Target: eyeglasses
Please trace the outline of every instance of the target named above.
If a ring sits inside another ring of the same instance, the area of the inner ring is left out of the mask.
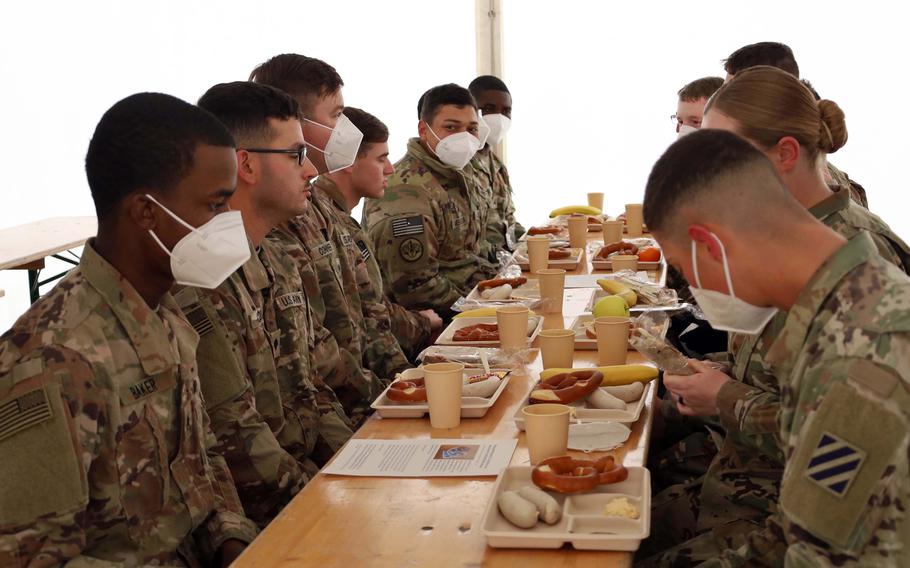
[[[251,153],[283,154],[296,155],[298,165],[302,166],[306,160],[307,154],[306,146],[302,146],[297,150],[285,149],[253,148],[238,148]]]

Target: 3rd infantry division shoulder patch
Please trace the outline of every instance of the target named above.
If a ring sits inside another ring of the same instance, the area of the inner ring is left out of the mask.
[[[823,432],[819,441],[811,456],[804,475],[815,483],[838,497],[844,497],[866,458],[866,452],[848,443],[842,439],[828,432]]]

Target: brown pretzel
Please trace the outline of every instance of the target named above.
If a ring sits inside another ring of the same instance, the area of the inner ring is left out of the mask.
[[[603,246],[594,258],[599,259],[606,259],[610,254],[617,253],[632,255],[637,255],[639,250],[637,246],[631,243],[621,241]]]
[[[477,285],[478,291],[482,291],[491,288],[495,288],[507,284],[511,285],[513,289],[519,287],[527,282],[527,278],[523,277],[516,277],[514,278],[498,278],[480,281]]]
[[[540,382],[530,395],[530,403],[557,403],[566,404],[585,398],[601,385],[604,377],[601,372],[594,370],[583,370],[558,374]]]
[[[499,333],[497,324],[481,324],[475,324],[456,330],[453,335],[453,341],[499,341]]]
[[[548,258],[551,260],[555,260],[566,259],[571,257],[571,251],[567,249],[550,249]]]
[[[598,485],[614,483],[625,480],[628,476],[628,471],[621,464],[616,465],[613,456],[607,456],[596,461],[577,459],[570,456],[559,456],[542,460],[532,471],[532,482],[542,489],[555,491],[561,493],[575,493],[594,490]]]
[[[557,226],[543,226],[541,227],[531,227],[527,232],[528,235],[558,234],[562,229]]]
[[[387,396],[391,401],[410,403],[427,401],[425,382],[423,378],[418,379],[400,380],[393,382],[387,392]]]

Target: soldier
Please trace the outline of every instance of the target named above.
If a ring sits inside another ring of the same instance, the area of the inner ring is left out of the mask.
[[[710,98],[725,81],[719,77],[703,77],[687,84],[678,91],[678,99],[677,112],[670,118],[674,121],[678,138],[701,128],[705,106]]]
[[[472,159],[472,166],[490,179],[489,183],[492,189],[492,202],[485,232],[484,240],[491,245],[493,255],[490,260],[495,263],[497,251],[513,251],[518,238],[526,231],[515,219],[515,209],[513,201],[513,193],[507,168],[500,158],[493,152],[492,147],[499,144],[511,126],[511,117],[512,103],[510,92],[504,83],[497,77],[486,75],[477,77],[470,83],[468,88],[477,103],[485,124],[489,129],[489,134],[484,145]]]
[[[202,388],[219,449],[229,466],[247,515],[264,528],[334,452],[316,449],[329,446],[320,435],[320,414],[314,377],[308,365],[305,318],[306,303],[299,274],[294,271],[286,289],[265,263],[275,245],[263,239],[274,226],[304,211],[316,171],[307,159],[296,100],[269,86],[248,82],[237,82],[213,86],[201,98],[198,106],[212,113],[227,126],[237,142],[238,186],[228,205],[242,213],[252,252],[250,259],[214,291],[185,287],[174,295],[201,338],[197,355]],[[343,416],[329,416],[330,424],[348,420]],[[344,426],[345,439],[352,434],[348,426]]]
[[[94,132],[86,158],[87,175],[98,217],[98,235],[86,244],[80,264],[28,310],[0,340],[0,453],[3,484],[0,488],[0,566],[228,565],[256,535],[256,526],[245,517],[223,458],[211,448],[214,442],[203,404],[195,362],[197,337],[168,291],[175,282],[214,288],[249,257],[240,214],[226,211],[237,173],[233,138],[210,114],[168,95],[144,93],[124,98],[105,113]]]
[[[328,174],[318,177],[316,188],[332,201],[337,224],[343,226],[352,237],[360,253],[354,256],[355,271],[361,292],[361,297],[385,307],[388,311],[391,322],[391,330],[404,352],[412,358],[431,343],[432,335],[442,329],[442,320],[432,309],[420,310],[409,310],[385,295],[382,276],[369,240],[358,222],[349,213],[363,198],[380,199],[384,194],[388,178],[393,172],[388,150],[388,129],[379,119],[359,109],[346,107],[343,113],[364,135],[358,155],[353,165],[333,174]],[[374,341],[374,345],[382,342]]]
[[[730,130],[742,136],[769,157],[788,190],[812,215],[849,240],[860,232],[868,232],[881,256],[905,272],[910,265],[910,251],[882,220],[849,199],[846,187],[829,188],[819,167],[827,155],[846,143],[846,127],[843,113],[833,101],[816,102],[809,90],[791,75],[770,67],[754,67],[742,72],[718,91],[707,108],[705,127]],[[711,375],[724,384],[703,413],[719,414],[726,436],[719,454],[712,462],[699,493],[697,524],[688,534],[701,534],[736,521],[744,533],[750,529],[742,521],[761,522],[774,508],[779,496],[779,485],[784,469],[784,456],[776,435],[780,396],[779,382],[767,365],[767,350],[777,337],[787,314],[778,314],[759,335],[732,334],[730,348],[733,364],[730,382],[723,375]],[[690,415],[695,411],[684,404],[680,411]],[[654,500],[659,503],[667,503],[669,493]],[[708,389],[712,381],[706,380],[700,383]],[[682,503],[683,510],[692,510],[688,503]],[[676,527],[683,525],[677,518],[673,523]],[[727,526],[727,535],[735,532]]]
[[[396,164],[385,195],[380,200],[367,200],[364,209],[364,226],[371,240],[386,281],[387,291],[403,305],[413,309],[431,308],[442,314],[451,314],[450,307],[458,298],[467,294],[478,281],[492,277],[499,269],[480,254],[486,222],[488,197],[484,196],[469,162],[480,146],[476,104],[467,89],[451,83],[431,89],[423,95],[422,114],[418,127],[419,137],[410,139],[406,156]]]
[[[314,273],[318,280],[319,298],[311,298],[323,324],[331,332],[339,346],[351,356],[345,356],[348,372],[343,383],[330,384],[342,402],[349,417],[356,426],[371,412],[369,405],[389,382],[390,376],[380,378],[363,364],[367,326],[356,280],[345,255],[354,253],[347,248],[356,247],[343,231],[336,232],[323,207],[312,200],[314,204],[301,215],[279,226],[270,237],[287,249],[286,255],[297,260],[305,286],[308,272]],[[251,80],[283,90],[297,100],[302,112],[304,137],[309,148],[315,150],[309,154],[320,174],[334,172],[351,165],[356,158],[362,135],[342,114],[344,103],[341,92],[343,82],[335,69],[321,60],[296,54],[283,54],[274,57],[257,67],[251,74]],[[382,324],[376,324],[373,329],[382,329]]]
[[[762,347],[764,371],[777,379],[781,394],[776,416],[753,416],[749,423],[726,422],[751,429],[746,435],[776,436],[785,465],[779,500],[766,519],[737,519],[755,529],[747,534],[726,524],[676,549],[675,556],[653,561],[655,565],[687,564],[713,557],[706,565],[733,566],[747,563],[817,565],[872,562],[902,565],[907,563],[907,527],[902,504],[910,487],[908,472],[910,349],[910,280],[900,269],[882,259],[868,231],[858,231],[848,240],[822,224],[786,191],[771,162],[749,143],[728,132],[704,130],[676,142],[653,167],[645,194],[645,220],[654,232],[670,262],[677,264],[697,287],[692,289],[713,326],[755,336],[781,312],[788,312],[768,345]],[[718,395],[732,379],[695,361],[697,375],[664,378],[686,413],[717,412]],[[744,502],[762,499],[755,487],[738,482]],[[756,462],[730,457],[740,470],[748,470]],[[749,408],[737,405],[733,410],[738,421]],[[829,149],[835,144],[823,135],[818,146]],[[793,243],[801,243],[799,254],[793,253]],[[811,162],[818,164],[824,156],[813,156]]]

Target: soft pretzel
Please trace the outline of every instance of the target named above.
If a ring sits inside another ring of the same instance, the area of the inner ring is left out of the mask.
[[[498,287],[507,284],[511,285],[513,289],[526,283],[528,279],[525,277],[517,277],[513,278],[499,278],[484,280],[477,284],[478,291],[482,291],[486,289]]]
[[[480,323],[464,327],[459,329],[454,332],[453,337],[453,341],[499,341],[499,333],[497,324],[488,324]]]
[[[604,375],[598,370],[583,370],[558,374],[540,382],[530,395],[530,403],[559,403],[564,404],[583,399],[593,392],[603,381]]]
[[[558,234],[562,229],[557,226],[543,226],[541,227],[531,227],[527,232],[528,235]]]
[[[637,255],[639,251],[638,247],[632,243],[621,241],[603,246],[594,258],[602,260],[605,259],[610,255],[616,253],[632,255]]]
[[[396,402],[401,402],[410,403],[427,401],[425,382],[423,378],[406,380],[399,380],[392,383],[386,394],[389,399]]]
[[[564,493],[575,493],[594,490],[598,485],[615,483],[625,480],[628,476],[628,471],[621,464],[617,465],[612,456],[607,456],[596,461],[577,459],[570,456],[558,456],[542,460],[532,471],[532,480],[534,484],[543,489]]]

